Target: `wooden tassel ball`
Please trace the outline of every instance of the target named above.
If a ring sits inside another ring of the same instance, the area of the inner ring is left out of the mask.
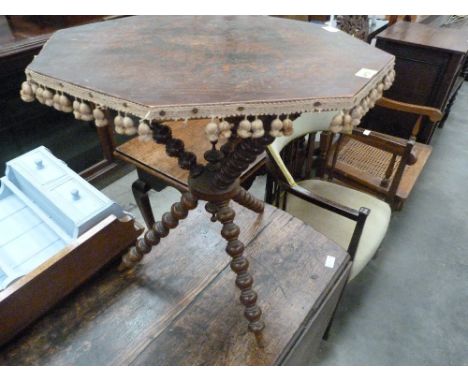
[[[43,95],[44,89],[42,87],[38,87],[35,93],[36,99],[42,104],[46,103],[45,102]]]
[[[219,125],[219,127],[220,135],[226,139],[231,137],[232,134],[231,127],[232,129],[232,125],[228,122],[224,120],[222,120]]]
[[[252,126],[251,122],[247,119],[247,116],[245,116],[245,117],[239,124],[237,131],[237,135],[242,138],[248,138],[252,136]]]
[[[134,135],[137,133],[137,129],[132,118],[128,116],[125,116],[123,119],[123,123],[124,131],[125,135],[132,136],[130,135]]]
[[[275,119],[271,122],[270,135],[274,137],[278,137],[282,135],[281,131],[283,127],[283,122],[279,119],[278,115],[276,119]]]
[[[94,119],[91,108],[87,103],[83,102],[80,102],[78,110],[80,115],[80,119],[86,121],[91,121]]]
[[[219,132],[220,130],[217,123],[213,120],[215,119],[213,117],[210,122],[205,126],[205,132],[207,137],[212,143],[217,142],[219,136]]]
[[[251,123],[252,135],[253,138],[259,138],[263,136],[264,136],[265,130],[264,132],[263,122],[262,120],[257,117],[256,117],[254,121]]]
[[[114,125],[116,133],[121,134],[121,135],[125,134],[125,129],[123,123],[123,118],[119,113],[114,119]]]
[[[55,93],[53,97],[53,106],[56,110],[61,111],[62,109],[62,107],[60,103],[60,95],[59,93]]]
[[[61,106],[61,110],[64,112],[72,112],[73,110],[72,104],[71,101],[66,95],[62,94],[59,97],[59,102]]]
[[[79,101],[75,99],[73,102],[72,106],[74,117],[77,119],[81,119],[81,114],[79,110],[80,108],[80,103]]]
[[[284,120],[283,121],[283,127],[282,131],[285,136],[289,136],[293,134],[293,121],[288,117]]]
[[[108,125],[108,121],[105,114],[101,108],[102,107],[98,107],[93,110],[93,116],[95,121],[95,125],[98,127],[104,127]]]
[[[342,130],[344,122],[344,114],[341,110],[340,113],[333,118],[330,125],[330,130],[334,133],[338,133]]]
[[[42,93],[42,96],[44,100],[45,105],[49,106],[53,106],[53,99],[54,95],[52,91],[46,88]]]
[[[24,81],[21,86],[20,95],[21,99],[25,102],[31,102],[35,100],[35,92],[33,88],[32,84],[27,81]]]
[[[149,125],[146,121],[142,120],[141,120],[139,124],[138,129],[139,140],[144,142],[153,140],[152,139],[152,131]]]

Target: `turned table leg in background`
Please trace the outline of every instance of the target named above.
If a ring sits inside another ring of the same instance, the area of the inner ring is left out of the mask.
[[[132,192],[135,200],[145,222],[148,229],[151,229],[155,223],[155,221],[150,202],[148,192],[151,188],[151,186],[142,180],[138,178],[132,185]]]
[[[233,199],[234,201],[243,206],[253,211],[258,213],[262,213],[264,210],[264,202],[258,199],[249,192],[243,188],[241,187],[239,192]]]

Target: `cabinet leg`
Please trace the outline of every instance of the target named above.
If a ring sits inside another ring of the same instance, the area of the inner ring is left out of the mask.
[[[238,194],[233,198],[234,201],[247,208],[253,211],[258,213],[262,213],[264,210],[264,202],[260,200],[255,197],[249,192],[244,189],[245,188],[240,188],[240,190]]]
[[[154,217],[150,203],[148,192],[151,188],[147,183],[139,179],[132,184],[132,190],[136,203],[145,222],[148,229],[150,229],[155,223]]]
[[[156,222],[151,228],[146,231],[143,238],[138,239],[136,246],[132,247],[128,253],[123,256],[122,261],[118,270],[131,269],[139,262],[140,262],[144,255],[150,252],[153,246],[157,245],[160,241],[161,238],[166,237],[169,233],[170,229],[177,227],[179,220],[185,219],[187,216],[189,211],[197,208],[198,200],[189,192],[183,194],[180,201],[173,204],[170,211],[165,213],[162,217],[161,221]]]
[[[253,282],[253,278],[248,271],[249,261],[243,256],[244,248],[244,244],[238,239],[240,232],[240,228],[234,223],[235,211],[229,205],[229,201],[216,202],[218,209],[216,215],[218,220],[223,224],[221,235],[226,239],[227,243],[226,251],[232,258],[230,265],[231,269],[236,273],[236,286],[241,290],[240,299],[241,303],[245,306],[244,315],[249,322],[248,326],[249,330],[255,334],[257,342],[260,347],[264,346],[262,334],[265,325],[261,318],[262,312],[260,308],[257,304],[257,294],[252,288]]]

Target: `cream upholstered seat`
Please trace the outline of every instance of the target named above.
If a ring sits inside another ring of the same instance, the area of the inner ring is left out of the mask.
[[[267,149],[272,166],[269,176],[273,172],[286,200],[285,208],[289,213],[305,222],[344,248],[348,250],[353,259],[353,263],[349,280],[353,279],[366,265],[374,255],[385,236],[391,218],[391,208],[387,203],[371,195],[348,187],[318,179],[312,179],[296,182],[289,172],[280,155],[283,148],[289,143],[295,139],[309,134],[328,130],[330,123],[336,112],[324,112],[320,113],[304,113],[294,121],[294,131],[293,135],[276,139]]]
[[[386,233],[391,218],[391,209],[388,204],[368,194],[333,183],[317,179],[310,179],[298,183],[298,185],[322,197],[345,206],[357,209],[364,207],[369,209],[370,213],[366,220],[354,258],[349,280],[353,279],[366,265],[371,259],[377,250]],[[318,206],[307,202],[290,193],[287,200],[286,211],[308,224],[344,248],[348,248],[356,225],[354,221]]]

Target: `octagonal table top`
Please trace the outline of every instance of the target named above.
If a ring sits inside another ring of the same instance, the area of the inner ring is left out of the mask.
[[[310,23],[264,16],[135,16],[60,30],[54,34],[26,70],[29,79],[57,91],[119,111],[131,113],[142,118],[167,119],[219,117],[303,112],[307,111],[344,109],[354,107],[393,67],[395,57],[342,32],[332,32]],[[364,68],[375,72],[370,79],[355,75]]]

